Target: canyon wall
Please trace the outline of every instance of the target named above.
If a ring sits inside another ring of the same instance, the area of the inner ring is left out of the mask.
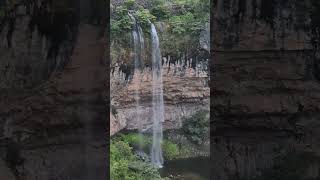
[[[107,39],[101,35],[106,29],[96,20],[89,21],[82,19],[82,13],[78,3],[68,3],[72,1],[48,1],[44,0],[32,1],[14,1],[13,6],[6,5],[0,7],[7,7],[5,14],[0,16],[0,100],[0,179],[19,179],[30,180],[39,179],[44,180],[55,179],[59,180],[72,179],[107,179],[107,148],[106,139],[108,135],[106,111],[108,107],[106,102],[107,80],[106,52],[107,46]],[[89,4],[89,1],[80,3]]]
[[[209,110],[209,103],[210,93],[208,83],[208,77],[207,73],[199,68],[194,69],[190,67],[183,68],[183,64],[170,65],[166,62],[163,66],[163,77],[165,116],[164,129],[177,129],[181,127],[183,119],[190,116],[200,110]],[[143,72],[135,73],[130,81],[125,82],[125,77],[118,77],[122,74],[115,71],[111,76],[111,81],[115,81],[125,84],[120,88],[116,89],[115,85],[111,87],[112,104],[116,110],[111,114],[110,131],[111,135],[124,128],[133,130],[138,128],[138,122],[135,95],[137,89],[140,95],[139,99],[140,103],[140,117],[139,121],[143,124],[143,129],[147,130],[152,127],[152,73],[147,67]]]
[[[75,12],[70,12],[65,10],[57,11],[53,10],[53,5],[51,6],[45,1],[34,2],[32,1],[15,1],[15,3],[2,5],[1,10],[3,15],[0,18],[0,66],[1,70],[0,83],[1,90],[16,90],[24,88],[30,88],[43,82],[49,78],[52,72],[59,71],[67,64],[71,56],[74,45],[76,39],[78,23]]]
[[[213,180],[221,180],[228,179],[232,180],[245,178],[250,179],[264,175],[266,171],[275,167],[278,160],[292,152],[310,152],[319,155],[320,101],[320,85],[318,75],[319,60],[317,56],[317,33],[313,30],[318,26],[316,9],[320,8],[311,1],[297,1],[293,0],[283,1],[249,0],[215,0],[213,4],[212,34],[213,38],[212,44],[214,53],[212,67],[214,71],[211,88],[212,96],[211,110],[213,118],[212,136],[214,140],[212,144],[213,165]],[[319,161],[314,163],[306,164],[306,171],[300,175],[305,178],[319,178]],[[315,168],[313,172],[309,168]]]

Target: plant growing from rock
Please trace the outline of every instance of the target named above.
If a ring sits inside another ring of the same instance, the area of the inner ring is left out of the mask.
[[[201,144],[205,142],[209,137],[209,126],[210,126],[209,122],[209,118],[208,114],[210,114],[206,111],[201,111],[197,112],[189,118],[187,118],[183,124],[182,129],[183,131],[187,136],[190,141],[196,144]]]
[[[154,168],[149,163],[139,160],[137,156],[133,153],[132,149],[134,148],[130,147],[129,143],[124,141],[120,138],[116,138],[111,141],[110,148],[110,173],[111,179],[116,180],[135,180],[139,179],[144,180],[163,180],[160,175],[158,171]]]
[[[150,147],[152,143],[152,140],[150,136],[142,136],[142,137],[138,134],[134,133],[130,133],[130,134],[123,135],[123,134],[119,136],[122,140],[123,141],[127,143],[132,147],[137,148],[140,146],[146,152],[150,150]],[[164,140],[162,144],[163,151],[164,155],[165,158],[169,160],[174,159],[178,157],[180,153],[180,149],[179,149],[178,145],[168,140]]]

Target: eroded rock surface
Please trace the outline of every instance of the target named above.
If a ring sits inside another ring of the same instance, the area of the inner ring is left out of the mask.
[[[67,64],[70,59],[76,38],[77,32],[78,22],[75,11],[72,12],[61,9],[61,11],[53,11],[54,5],[44,1],[24,1],[18,0],[9,5],[5,3],[1,5],[2,10],[2,14],[0,18],[0,78],[0,86],[1,90],[7,89],[8,90],[26,88],[30,88],[43,82],[49,78],[51,73],[59,71]]]
[[[79,27],[78,37],[75,44],[75,48],[68,64],[64,67],[62,71],[53,73],[51,77],[45,82],[33,89],[21,91],[19,94],[15,93],[1,94],[0,110],[1,124],[1,136],[3,139],[1,149],[1,157],[8,165],[12,173],[17,177],[29,180],[40,179],[44,180],[48,179],[57,179],[61,180],[68,179],[107,179],[107,150],[106,137],[108,137],[108,133],[106,118],[106,105],[105,94],[107,81],[106,78],[106,67],[104,62],[105,48],[106,41],[99,36],[99,28],[91,25],[83,24]],[[10,153],[8,145],[5,139],[8,139],[18,146],[13,149],[17,149],[16,153],[12,157],[21,157],[21,161],[6,158]]]
[[[318,132],[320,127],[320,84],[317,77],[317,65],[319,61],[315,55],[317,50],[313,42],[315,35],[312,29],[315,17],[313,10],[318,7],[312,5],[312,1],[280,1],[248,0],[230,1],[216,0],[214,5],[213,28],[213,44],[214,56],[213,60],[214,76],[211,89],[212,95],[211,111],[213,118],[213,130],[212,135],[215,139],[212,146],[214,180],[221,180],[252,179],[257,176],[263,175],[268,169],[275,166],[277,161],[290,152],[310,152],[319,155],[319,136]],[[302,174],[304,178],[319,178],[319,168],[310,173],[308,169]],[[319,165],[320,161],[305,166],[313,167]]]
[[[184,69],[181,64],[174,65],[164,64],[163,69],[163,82],[164,92],[165,116],[164,129],[176,129],[181,127],[183,119],[190,116],[200,110],[209,110],[209,95],[210,93],[208,85],[208,77],[206,72],[198,69],[189,68]],[[150,70],[146,68],[142,73],[135,73],[132,79],[126,83],[124,79],[119,81],[119,76],[122,73],[114,72],[111,76],[111,82],[114,79],[123,84],[122,88],[118,88],[117,91],[114,91],[116,86],[111,86],[111,91],[112,103],[115,107],[115,111],[113,115],[115,118],[115,122],[111,122],[111,129],[115,128],[117,130],[111,130],[112,132],[116,132],[124,128],[129,129],[139,129],[139,122],[143,125],[143,129],[149,129],[152,125],[152,76]],[[135,98],[137,89],[139,94],[140,109],[141,115],[138,123],[136,104]]]

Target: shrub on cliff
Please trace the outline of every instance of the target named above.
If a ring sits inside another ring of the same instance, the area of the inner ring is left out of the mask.
[[[208,112],[206,111],[200,111],[198,112],[197,112],[189,118],[187,118],[183,124],[182,129],[189,139],[191,141],[194,143],[199,144],[203,143],[205,140],[209,138],[209,128],[210,126]]]
[[[156,17],[150,13],[150,11],[146,9],[142,8],[137,11],[136,11],[135,15],[138,21],[142,26],[143,30],[145,31],[150,29],[150,22],[154,22],[156,19]]]
[[[163,1],[159,0],[151,2],[153,3],[152,6],[150,10],[151,14],[155,16],[157,19],[159,21],[167,19],[170,15],[171,13],[169,7],[169,5]]]
[[[162,179],[157,169],[153,168],[149,163],[139,160],[134,154],[132,150],[132,147],[130,147],[128,142],[123,141],[119,139],[115,139],[111,141],[110,148],[110,173],[111,179],[116,180],[135,180],[139,179],[144,180],[162,180]]]
[[[162,145],[164,153],[164,155],[165,159],[170,160],[174,159],[178,157],[180,153],[180,150],[177,144],[174,143],[167,140],[165,140]]]
[[[148,152],[149,151],[152,144],[152,140],[150,136],[140,136],[139,134],[131,133],[130,134],[122,135],[120,135],[121,140],[127,143],[132,147],[138,148],[139,146],[144,150]],[[163,140],[162,146],[163,150],[163,154],[165,158],[165,159],[169,160],[174,159],[179,156],[180,152],[178,145],[168,140]]]
[[[110,151],[110,168],[111,178],[116,180],[125,179],[134,179],[134,175],[131,173],[130,172],[128,166],[129,166],[129,162],[133,160],[134,158],[131,153],[131,149],[127,142],[126,143],[122,141],[118,141],[116,142],[111,142]]]

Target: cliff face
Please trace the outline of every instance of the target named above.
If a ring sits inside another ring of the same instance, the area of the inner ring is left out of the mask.
[[[219,0],[215,0],[213,10],[214,14],[213,16],[215,24],[213,32],[214,32],[214,46],[215,50],[278,50],[282,49],[289,50],[294,50],[311,49],[313,36],[312,33],[312,25],[314,17],[314,9],[312,1],[306,1],[302,2],[293,0],[281,1],[253,0],[233,0],[227,1]]]
[[[1,89],[13,89],[30,88],[41,83],[48,79],[52,72],[60,71],[68,62],[72,53],[77,32],[78,21],[75,15],[77,13],[64,10],[56,11],[53,4],[51,4],[46,1],[32,2],[34,1],[16,1],[11,5],[5,4],[1,6],[2,15],[0,18],[0,69],[1,67],[0,86]]]
[[[0,16],[0,67],[1,71],[0,82],[0,145],[0,179],[57,179],[106,179],[107,147],[105,143],[105,136],[107,136],[106,110],[107,106],[105,99],[107,87],[105,55],[107,39],[101,37],[101,27],[87,24],[78,25],[80,14],[77,4],[67,4],[71,1],[43,1],[14,1],[17,3],[8,9],[5,16]]]
[[[47,81],[36,87],[28,91],[26,90],[14,95],[11,94],[2,96],[0,104],[1,110],[0,114],[1,126],[1,160],[5,166],[4,168],[10,169],[14,176],[26,179],[88,179],[104,179],[108,177],[105,172],[107,159],[106,155],[107,149],[105,142],[107,127],[105,112],[107,107],[104,97],[104,93],[106,89],[106,81],[105,77],[106,67],[103,62],[105,47],[105,40],[99,38],[99,32],[97,27],[89,25],[80,25],[79,32],[75,48],[69,62],[60,73],[54,73]]]
[[[214,75],[213,84],[211,88],[213,101],[211,105],[211,111],[214,115],[213,124],[213,135],[215,139],[212,150],[215,160],[214,179],[228,179],[253,178],[264,173],[266,169],[273,167],[277,158],[285,155],[291,151],[310,151],[319,154],[319,132],[320,122],[320,84],[318,80],[318,65],[316,40],[317,36],[313,28],[319,26],[315,23],[316,15],[314,11],[315,7],[312,1],[297,1],[233,0],[229,1],[215,0],[213,10],[213,43],[214,56],[213,61]],[[319,169],[311,173],[306,173],[304,178],[315,178],[319,176]],[[307,169],[315,164],[307,164]],[[222,162],[228,162],[221,166]]]
[[[200,110],[209,110],[209,95],[208,78],[207,73],[199,68],[194,69],[192,68],[183,69],[183,65],[179,64],[169,66],[169,62],[163,65],[163,82],[164,92],[165,116],[164,129],[176,129],[181,127],[183,119],[191,115]],[[115,109],[115,110],[111,115],[110,131],[111,135],[124,128],[129,129],[137,129],[139,124],[138,121],[136,103],[136,93],[139,92],[140,111],[141,115],[139,120],[143,125],[143,129],[149,129],[152,125],[152,73],[149,69],[145,69],[143,72],[135,73],[132,79],[125,84],[122,88],[116,89],[115,86],[111,86],[111,91],[112,103]],[[114,72],[111,76],[111,81],[121,82],[118,72]],[[122,83],[126,83],[123,76]]]
[[[200,110],[209,110],[209,97],[210,91],[208,83],[209,79],[208,74],[208,66],[210,43],[210,29],[208,19],[200,21],[195,12],[189,10],[194,6],[175,4],[177,1],[160,1],[165,3],[160,11],[169,11],[160,13],[158,18],[153,22],[156,27],[160,41],[160,45],[162,58],[163,86],[165,117],[165,121],[163,125],[164,130],[181,128],[183,120]],[[149,130],[152,126],[152,76],[151,67],[152,51],[149,29],[149,24],[142,26],[144,43],[144,50],[134,52],[134,42],[132,42],[132,34],[127,32],[120,41],[118,36],[111,37],[111,63],[112,68],[110,76],[111,84],[111,94],[110,133],[113,135],[123,129],[138,130],[141,123],[143,130]],[[182,30],[179,34],[173,30],[174,24],[170,18],[170,14],[180,20],[185,17],[180,17],[179,12],[181,16],[185,13],[190,16],[186,24],[197,24],[196,30],[192,30],[181,22],[179,22]],[[156,2],[150,1],[135,1],[136,5],[144,7],[147,10],[156,12],[159,7]],[[139,66],[143,71],[137,70],[134,58],[135,53],[139,53]],[[116,0],[111,3],[112,7],[119,7],[125,2]],[[135,16],[135,12],[139,13],[139,9],[129,11]],[[117,21],[116,12],[111,20]],[[197,16],[196,23],[189,20]],[[141,23],[138,15],[136,18],[137,22]],[[137,108],[137,101],[139,101],[139,108]],[[138,110],[140,115],[138,116]]]

